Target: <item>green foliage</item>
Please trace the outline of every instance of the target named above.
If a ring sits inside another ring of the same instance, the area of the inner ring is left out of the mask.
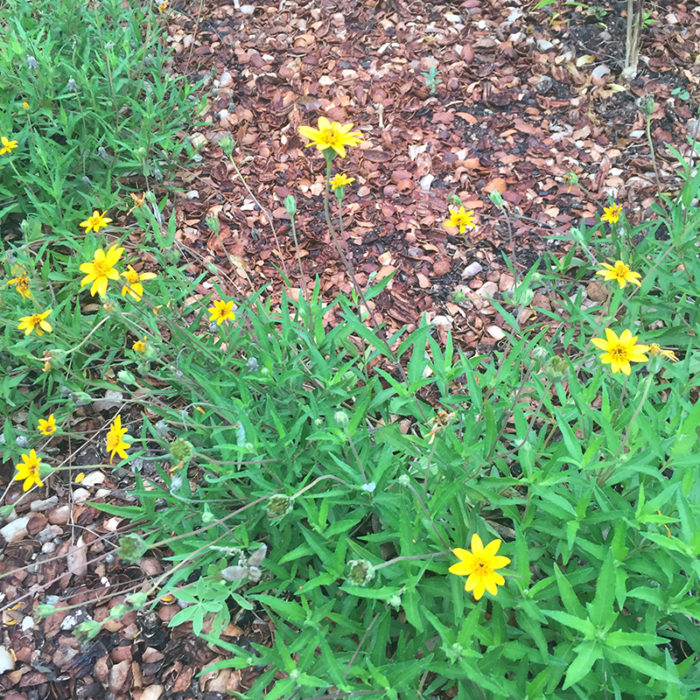
[[[33,73],[1,78],[10,95],[2,130],[20,146],[0,157],[3,216],[24,218],[16,240],[3,243],[4,283],[0,286],[2,458],[14,463],[31,447],[47,462],[50,444],[35,429],[38,420],[54,412],[59,430],[82,442],[81,412],[95,421],[107,410],[120,411],[135,485],[131,504],[94,503],[95,507],[142,525],[120,541],[119,557],[131,562],[156,549],[169,565],[150,593],[174,595],[182,605],[170,624],[187,624],[231,655],[214,667],[262,668],[250,697],[288,698],[369,691],[388,698],[429,696],[572,699],[599,697],[692,698],[700,690],[697,588],[700,542],[697,457],[700,422],[699,210],[700,175],[676,150],[685,181],[677,197],[664,197],[650,222],[581,225],[566,237],[563,255],[548,254],[522,276],[512,266],[515,289],[489,301],[505,323],[508,336],[491,355],[466,354],[425,321],[387,337],[357,307],[385,292],[388,278],[348,298],[322,299],[318,282],[308,299],[262,290],[235,293],[235,319],[218,317],[210,303],[227,303],[237,283],[213,268],[194,274],[166,210],[167,198],[149,191],[142,206],[133,210],[134,229],[144,233],[138,248],[126,247],[118,272],[144,258],[158,277],[145,282],[142,300],[121,291],[125,279],[111,280],[104,299],[80,290],[80,265],[114,243],[114,229],[84,236],[77,224],[95,208],[108,208],[133,174],[147,177],[179,153],[174,129],[185,113],[187,91],[154,86],[154,112],[170,119],[146,146],[134,103],[145,104],[146,67],[113,62],[103,34],[75,40],[80,63],[63,63],[74,18],[48,4],[40,6],[57,21],[48,29],[26,8],[6,14],[5,66],[24,71],[13,37],[25,31],[37,47]],[[505,584],[477,601],[448,569],[474,536],[502,540]],[[131,56],[161,55],[151,16],[114,4],[112,15],[85,10],[84,33],[124,27]],[[667,352],[633,364],[629,378],[604,366],[591,342],[607,329],[631,329],[643,345],[657,344]],[[273,641],[245,649],[220,637],[240,609],[274,620]],[[597,280],[607,292],[602,302],[583,294],[601,263],[622,260],[641,275],[641,287]],[[52,333],[22,335],[18,317],[51,308]],[[111,618],[146,604],[141,590],[113,609]],[[21,101],[33,96],[38,106],[18,129]],[[75,156],[84,164],[94,192],[67,165]],[[56,139],[62,108],[75,131]],[[90,620],[77,631],[82,640],[96,635],[100,626]],[[78,91],[60,95],[72,64]],[[100,139],[114,162],[90,157]],[[26,273],[31,297],[19,296],[16,278]],[[54,60],[38,50],[40,36],[50,38]],[[91,101],[68,108],[94,82]],[[532,307],[537,292],[549,301],[546,307]],[[120,75],[124,80],[114,95],[108,85]],[[89,119],[91,137],[78,137]],[[506,200],[493,197],[506,216]]]
[[[123,5],[119,0],[84,4],[78,12],[75,3],[57,3],[46,0],[29,3],[10,0],[3,3],[1,26],[3,39],[0,49],[0,96],[4,108],[0,116],[0,134],[19,142],[10,159],[0,163],[0,218],[8,234],[24,219],[33,236],[45,235],[55,240],[66,232],[79,233],[78,224],[95,209],[110,209],[127,191],[142,191],[149,180],[162,181],[187,145],[178,131],[194,111],[193,92],[183,79],[168,75],[162,38],[151,3]]]
[[[436,65],[432,64],[428,70],[420,73],[425,77],[426,81],[426,86],[430,88],[430,94],[435,94],[437,85],[443,81],[439,77],[439,71]]]

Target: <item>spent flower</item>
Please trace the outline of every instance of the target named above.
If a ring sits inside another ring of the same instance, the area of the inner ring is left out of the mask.
[[[31,292],[29,288],[30,284],[28,276],[25,274],[19,274],[18,276],[8,281],[5,285],[14,285],[18,293],[24,298],[31,298]]]
[[[154,279],[158,276],[154,273],[148,272],[140,273],[133,269],[132,265],[128,265],[126,271],[121,274],[126,280],[127,284],[122,287],[122,296],[131,295],[136,301],[140,301],[143,295],[143,287],[141,282]]]
[[[465,592],[473,591],[475,600],[479,600],[486,590],[493,595],[497,595],[497,586],[505,583],[504,578],[496,570],[507,566],[511,560],[506,557],[496,555],[501,543],[500,539],[492,540],[485,548],[479,535],[474,534],[471,539],[471,551],[459,548],[454,549],[453,553],[461,560],[449,568],[449,572],[458,575],[468,577],[465,583]]]

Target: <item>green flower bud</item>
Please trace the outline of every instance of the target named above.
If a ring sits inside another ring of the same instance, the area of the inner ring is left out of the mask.
[[[206,217],[206,221],[207,225],[214,234],[218,233],[220,229],[220,223],[218,217],[211,215]]]
[[[645,115],[649,116],[653,113],[655,106],[654,98],[650,95],[644,95],[639,99],[638,104],[639,108]]]
[[[83,643],[92,639],[98,635],[101,629],[101,623],[93,620],[87,620],[77,625],[73,630],[73,634],[80,643]]]
[[[287,213],[293,218],[296,213],[297,209],[296,200],[293,195],[288,195],[284,201],[284,206]]]

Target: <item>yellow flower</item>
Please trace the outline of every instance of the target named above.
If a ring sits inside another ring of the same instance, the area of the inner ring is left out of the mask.
[[[233,301],[224,302],[223,300],[217,300],[213,302],[213,306],[208,308],[210,315],[210,322],[216,321],[219,326],[226,320],[235,320],[235,316],[233,312]]]
[[[85,473],[81,472],[80,473],[76,475],[75,480],[74,480],[76,484],[80,484],[85,478]]]
[[[459,210],[450,209],[450,218],[442,224],[445,226],[454,227],[459,227],[459,233],[463,234],[467,227],[474,228],[476,225],[474,218],[474,211],[465,211],[464,206],[460,206]]]
[[[92,282],[92,286],[90,290],[92,297],[97,293],[103,297],[106,293],[109,279],[116,280],[119,278],[119,273],[114,269],[114,265],[118,262],[124,249],[114,245],[105,253],[101,248],[96,251],[92,262],[84,263],[80,265],[80,270],[86,274],[81,283],[81,287]]]
[[[3,154],[8,153],[14,149],[18,146],[18,142],[13,140],[9,140],[4,136],[0,137],[0,142],[2,146],[0,149],[0,155],[5,155]]]
[[[80,223],[80,227],[85,228],[85,233],[87,234],[91,231],[98,232],[101,227],[105,227],[112,222],[111,218],[106,217],[106,210],[100,214],[98,210],[94,210],[92,215],[86,220]]]
[[[16,290],[22,297],[27,298],[31,298],[31,293],[29,289],[29,280],[27,275],[21,274],[15,278],[10,280],[5,284],[10,285],[15,285]]]
[[[157,5],[159,12],[162,13],[166,11],[168,7],[168,4],[169,0],[163,0],[165,1]]]
[[[122,438],[127,435],[127,428],[122,428],[121,423],[121,417],[117,415],[110,427],[106,439],[106,451],[110,453],[110,462],[111,464],[116,453],[122,460],[128,457],[125,450],[130,447],[129,443],[125,442]]]
[[[39,472],[40,466],[40,461],[36,454],[33,448],[29,454],[21,454],[22,462],[15,465],[17,472],[14,478],[15,481],[24,481],[23,487],[23,491],[27,491],[35,484],[39,486],[43,486],[43,482],[41,481]]]
[[[298,130],[301,135],[311,140],[307,147],[312,146],[316,146],[318,150],[322,152],[327,149],[332,149],[342,158],[346,156],[345,146],[357,146],[363,139],[361,133],[351,131],[353,124],[351,123],[342,125],[337,122],[331,122],[325,117],[320,117],[318,121],[318,130],[308,126],[300,126]]]
[[[504,585],[505,581],[503,577],[494,570],[507,566],[511,560],[506,557],[496,555],[501,543],[499,539],[493,540],[484,548],[481,538],[475,533],[471,540],[471,551],[457,548],[452,551],[461,561],[449,567],[449,572],[454,574],[468,577],[465,584],[465,592],[473,591],[475,600],[479,601],[485,590],[493,595],[497,595],[497,585]]]
[[[674,351],[666,349],[661,348],[658,344],[652,343],[649,347],[648,351],[650,355],[661,355],[666,358],[673,362],[679,361],[679,358],[676,356]]]
[[[622,372],[629,376],[631,372],[630,362],[647,362],[648,358],[644,353],[650,350],[647,345],[636,345],[637,336],[632,336],[631,330],[625,329],[619,337],[610,329],[605,329],[606,339],[594,338],[590,341],[598,348],[606,352],[599,357],[603,364],[610,364],[613,373]]]
[[[48,416],[47,420],[40,419],[38,423],[37,428],[41,434],[45,435],[49,435],[53,434],[56,430],[56,424],[54,415],[53,413]]]
[[[337,173],[331,180],[330,184],[333,190],[335,191],[342,187],[345,187],[355,181],[355,178],[349,178],[344,174]]]
[[[21,317],[18,329],[25,331],[25,335],[30,335],[34,330],[38,336],[42,336],[45,332],[52,333],[52,327],[49,322],[45,320],[52,312],[51,308],[43,313],[37,313],[30,316]]]
[[[633,271],[621,260],[617,260],[613,266],[606,263],[600,263],[606,269],[596,271],[597,275],[602,275],[605,281],[616,280],[619,284],[620,288],[624,288],[627,282],[640,286],[641,275]]]
[[[612,206],[604,208],[604,213],[600,219],[609,223],[615,223],[619,220],[619,216],[622,211],[622,206],[614,203],[613,202]]]
[[[22,104],[22,107],[25,109],[29,109],[29,105],[30,106],[25,100]]]
[[[146,351],[147,347],[147,338],[144,336],[143,341],[139,340],[135,341],[132,346],[132,349],[137,352],[141,352],[142,353]]]
[[[145,281],[155,279],[158,275],[148,272],[140,274],[129,264],[126,271],[121,275],[127,280],[127,285],[122,287],[122,296],[126,296],[128,294],[139,302],[143,295],[143,287],[140,281]]]

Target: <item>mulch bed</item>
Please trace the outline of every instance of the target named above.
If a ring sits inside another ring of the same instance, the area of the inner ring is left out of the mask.
[[[324,159],[296,131],[302,123],[315,126],[319,115],[356,125],[367,141],[333,164],[355,179],[346,196],[343,241],[362,285],[395,273],[385,292],[373,300],[375,314],[389,331],[415,328],[423,314],[466,351],[484,352],[502,339],[501,321],[485,297],[509,290],[515,282],[503,259],[507,254],[520,275],[557,246],[547,237],[564,234],[583,218],[593,224],[612,195],[635,224],[648,218],[657,188],[637,98],[650,94],[656,102],[650,125],[664,191],[678,190],[678,165],[664,143],[691,153],[685,135],[697,132],[697,88],[700,78],[700,9],[693,3],[650,3],[656,22],[644,30],[640,74],[627,91],[617,88],[624,42],[623,2],[599,3],[611,11],[603,22],[582,8],[564,7],[533,12],[522,0],[437,3],[399,0],[233,3],[208,1],[176,4],[165,13],[174,52],[172,70],[194,81],[205,79],[211,92],[202,121],[187,136],[199,147],[198,162],[175,183],[184,189],[176,204],[177,240],[196,252],[194,268],[213,263],[232,280],[225,291],[239,299],[264,283],[279,291],[284,270],[293,289],[302,287],[289,220],[282,203],[288,193],[298,197],[297,227],[307,282],[317,276],[327,298],[352,288],[330,239],[322,214]],[[208,662],[225,656],[194,636],[189,626],[166,627],[178,607],[173,601],[160,601],[152,614],[129,613],[121,621],[110,621],[96,639],[81,645],[70,631],[83,619],[103,620],[125,594],[151,582],[163,569],[154,556],[130,566],[117,556],[120,521],[86,506],[85,500],[128,501],[129,471],[95,471],[78,490],[56,480],[17,509],[15,520],[27,518],[23,528],[3,530],[0,593],[3,603],[1,662],[9,667],[0,677],[0,693],[7,700],[55,698],[216,699],[250,687],[257,670],[222,671],[197,678]],[[227,637],[242,644],[270,640],[270,625],[260,616],[247,615],[226,628]],[[479,226],[460,237],[444,228],[451,193],[476,212]],[[236,140],[235,159],[255,197],[251,196],[217,144],[227,132]],[[32,604],[48,600],[77,606],[42,620],[32,617]],[[511,214],[512,233],[486,193],[499,190]],[[441,81],[432,95],[421,74],[436,64]],[[204,221],[208,215],[219,218],[224,249]],[[580,188],[564,180],[567,172],[577,173]],[[672,92],[679,87],[688,91],[687,100]],[[19,494],[13,485],[8,503]],[[209,281],[198,292],[210,293]]]

